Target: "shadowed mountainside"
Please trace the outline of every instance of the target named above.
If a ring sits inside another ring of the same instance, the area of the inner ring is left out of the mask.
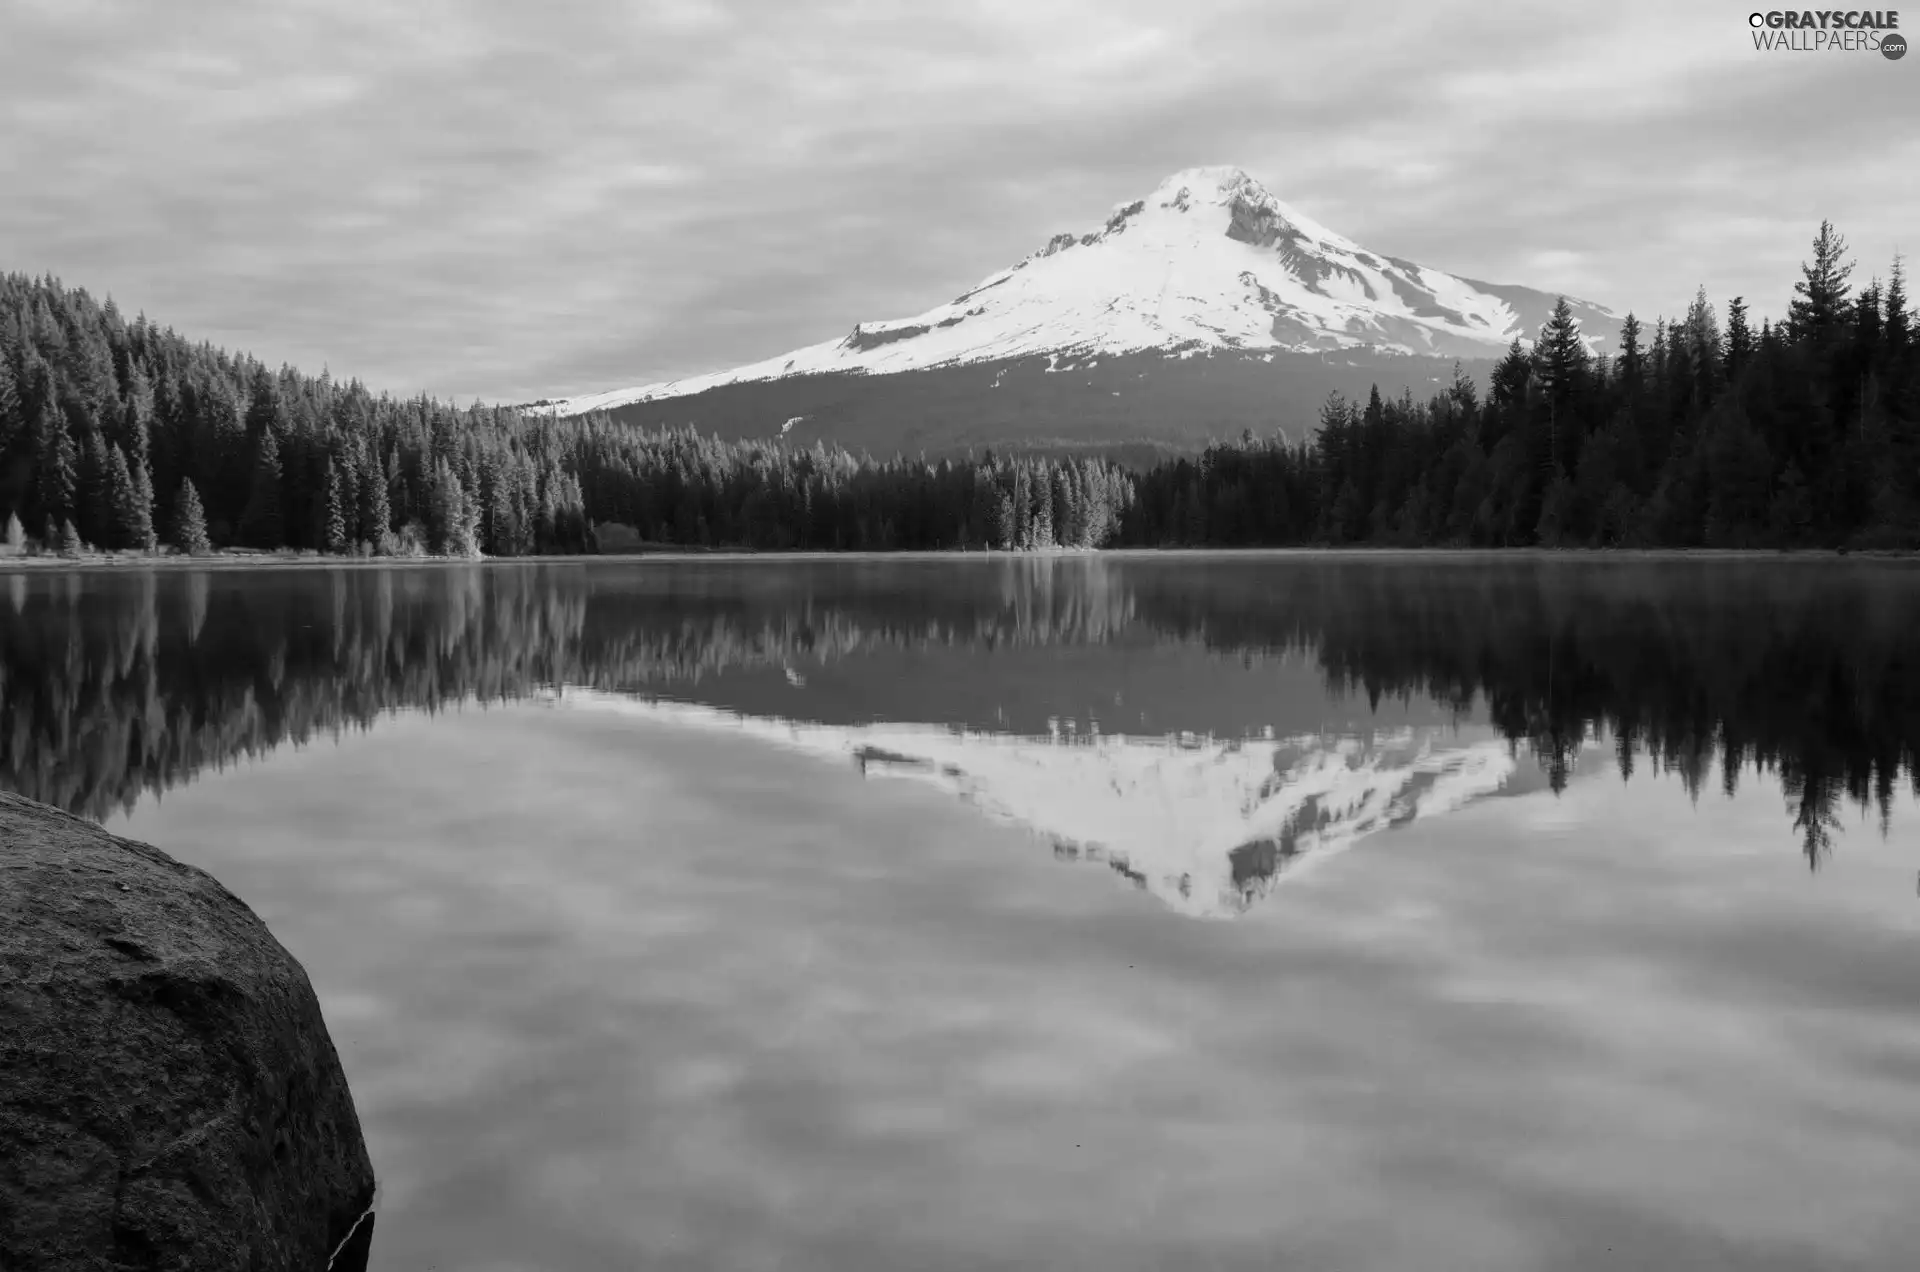
[[[1419,396],[1453,383],[1456,360],[1361,350],[1328,353],[1214,354],[1182,358],[1150,353],[1076,359],[1022,358],[926,369],[900,375],[820,374],[725,384],[684,396],[621,404],[607,411],[617,421],[649,429],[688,427],[729,440],[778,438],[789,419],[784,441],[805,447],[819,441],[877,455],[923,454],[934,460],[984,451],[1101,454],[1143,465],[1239,437],[1248,428],[1263,436],[1290,430],[1303,436],[1331,393],[1362,401],[1375,383],[1409,387]],[[1491,357],[1461,360],[1461,372],[1484,382],[1498,361]]]

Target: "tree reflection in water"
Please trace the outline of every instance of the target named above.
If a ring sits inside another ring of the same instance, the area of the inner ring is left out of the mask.
[[[1698,799],[1717,762],[1728,794],[1748,770],[1777,773],[1810,867],[1833,852],[1843,799],[1876,814],[1886,835],[1898,786],[1920,784],[1920,568],[1892,561],[1304,555],[607,563],[318,569],[23,572],[6,576],[0,637],[0,784],[95,819],[237,759],[371,723],[387,713],[520,698],[561,684],[692,699],[730,709],[839,723],[896,720],[1042,734],[1064,718],[1093,733],[1116,702],[1163,730],[1235,737],[1265,724],[1289,732],[1289,713],[1388,704],[1492,725],[1559,790],[1595,747],[1608,747],[1623,778],[1643,763],[1679,778]],[[1292,851],[1285,833],[1233,850],[1235,874],[1266,875]],[[1280,668],[1313,669],[1317,701],[1282,700]],[[1218,693],[1198,695],[1190,682],[1195,655],[1209,658]]]

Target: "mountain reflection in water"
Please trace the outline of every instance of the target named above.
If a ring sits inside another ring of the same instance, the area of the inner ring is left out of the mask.
[[[950,791],[995,817],[1050,839],[1057,857],[1103,862],[1185,915],[1223,918],[1243,911],[1281,876],[1344,848],[1370,833],[1455,807],[1498,789],[1516,767],[1510,746],[1496,738],[1463,745],[1453,730],[1429,728],[1363,737],[1226,740],[1095,735],[1074,740],[962,731],[922,725],[844,727],[739,715],[699,706],[569,689],[556,698],[564,706],[639,714],[689,727],[728,731],[821,756],[856,760],[864,772],[916,777]]]
[[[573,703],[666,700],[849,755],[871,746],[904,758],[991,812],[1035,828],[1067,854],[1097,854],[1185,911],[1217,914],[1242,906],[1284,867],[1403,818],[1532,780],[1559,790],[1599,746],[1623,775],[1647,763],[1701,793],[1715,770],[1728,793],[1749,769],[1777,771],[1800,848],[1814,867],[1834,848],[1843,801],[1874,814],[1885,835],[1899,785],[1920,786],[1920,570],[1904,562],[1282,555],[832,560],[12,573],[0,585],[0,784],[97,819],[235,760],[405,711],[520,698],[569,687]]]

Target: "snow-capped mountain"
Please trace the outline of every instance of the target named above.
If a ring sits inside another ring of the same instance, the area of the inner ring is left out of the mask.
[[[709,706],[566,688],[552,700],[564,708],[621,713],[680,727],[727,732],[843,763],[856,761],[864,774],[919,779],[947,791],[998,821],[1018,826],[1051,843],[1056,857],[1104,863],[1183,915],[1221,919],[1242,913],[1275,886],[1376,832],[1449,811],[1502,789],[1518,768],[1511,748],[1499,738],[1463,743],[1451,729],[1424,728],[1342,737],[1230,739],[1114,735],[1035,737],[955,730],[932,724],[829,725],[745,715]]]
[[[1469,279],[1368,250],[1284,203],[1238,167],[1201,167],[1175,172],[1146,197],[1118,206],[1103,225],[1078,234],[1060,234],[1010,268],[992,274],[954,300],[909,318],[856,324],[846,335],[752,364],[701,376],[530,404],[565,416],[606,409],[649,422],[687,423],[752,437],[817,432],[844,440],[848,401],[872,397],[880,380],[897,428],[933,411],[936,435],[982,419],[1058,425],[1057,413],[1076,411],[1052,385],[1036,392],[1035,373],[1084,381],[1112,398],[1166,396],[1154,376],[1188,386],[1203,378],[1180,363],[1247,364],[1268,392],[1236,392],[1221,424],[1265,407],[1262,429],[1272,426],[1274,381],[1315,362],[1363,394],[1371,381],[1391,395],[1406,385],[1422,395],[1458,361],[1496,360],[1515,337],[1531,342],[1557,298],[1545,292]],[[1596,346],[1605,344],[1619,324],[1609,309],[1568,298]],[[1208,416],[1207,394],[1174,394],[1144,412]],[[981,401],[953,412],[939,408],[954,389]],[[1326,392],[1319,374],[1305,400],[1315,405]],[[1008,440],[1036,440],[1034,429],[1015,428]],[[1005,399],[1052,399],[1028,410]],[[1342,366],[1362,369],[1365,377],[1338,375]],[[1122,417],[1142,414],[1123,402]]]

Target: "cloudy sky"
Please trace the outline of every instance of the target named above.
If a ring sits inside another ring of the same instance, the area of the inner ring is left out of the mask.
[[[1261,0],[752,0],[412,0],[404,6],[367,0],[0,0],[0,269],[57,274],[195,336],[399,392],[514,400],[619,387],[752,361],[941,303],[1065,229],[1084,230],[1183,166],[1238,163],[1305,213],[1374,249],[1473,277],[1563,291],[1648,315],[1681,309],[1697,284],[1778,314],[1819,219],[1834,219],[1869,275],[1920,239],[1920,55],[1756,52],[1742,4],[1373,3],[1362,10]]]

